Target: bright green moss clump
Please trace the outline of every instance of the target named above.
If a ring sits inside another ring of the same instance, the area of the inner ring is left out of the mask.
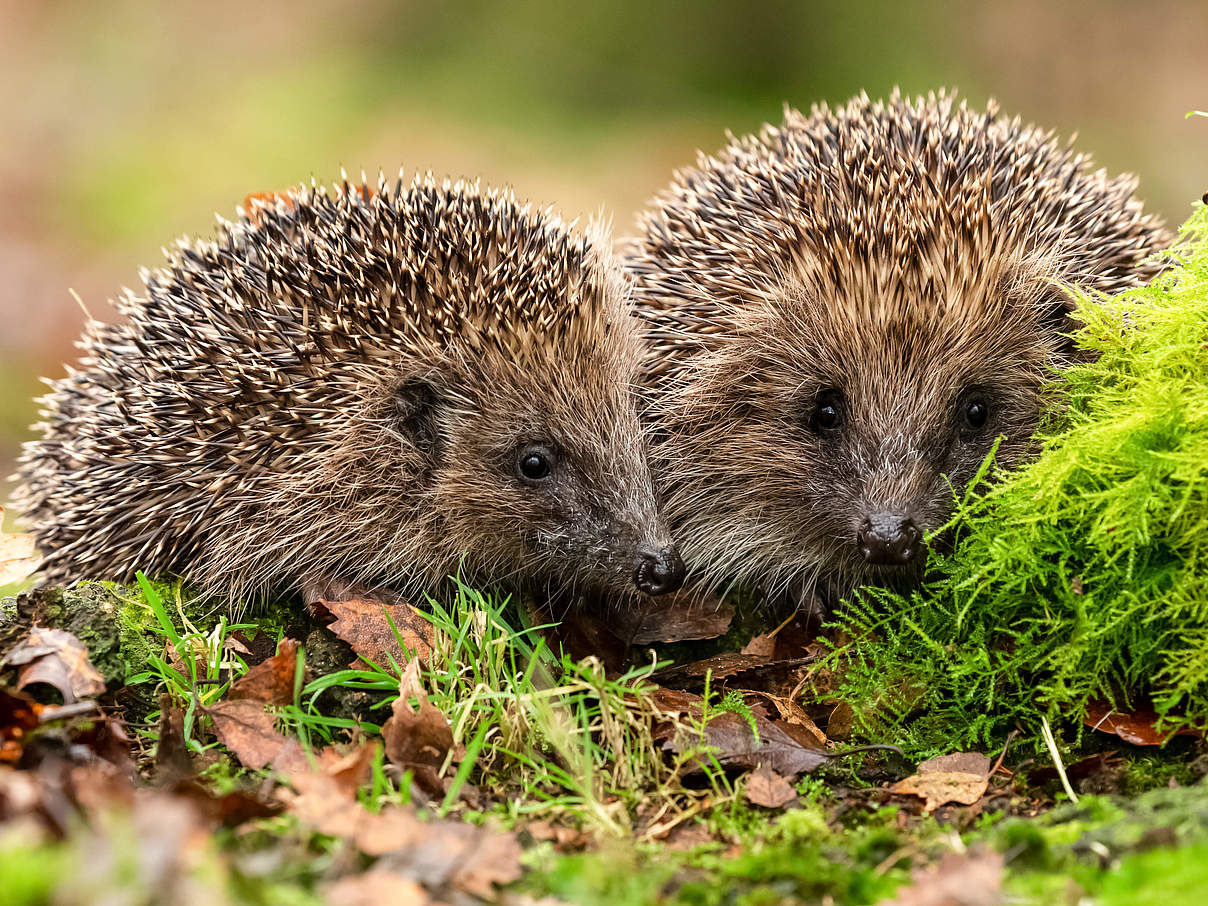
[[[953,554],[931,558],[933,581],[910,598],[870,591],[840,617],[853,637],[845,689],[868,730],[884,740],[900,732],[915,750],[983,741],[1018,721],[1033,728],[1041,716],[1068,722],[1079,718],[1088,699],[1102,697],[1125,709],[1149,695],[1159,713],[1182,722],[1208,724],[1208,209],[1200,206],[1186,226],[1171,269],[1151,285],[1110,300],[1084,300],[1079,344],[1099,357],[1064,374],[1052,391],[1054,414],[1042,431],[1043,451],[1032,463],[958,505]]]

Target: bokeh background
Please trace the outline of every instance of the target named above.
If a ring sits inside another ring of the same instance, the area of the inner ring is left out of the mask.
[[[99,318],[111,315],[106,301],[180,234],[210,231],[215,210],[230,217],[242,196],[311,178],[334,179],[343,165],[350,173],[424,169],[512,184],[523,197],[558,205],[571,217],[609,210],[619,234],[631,228],[635,212],[696,149],[716,150],[728,129],[742,133],[779,118],[781,106],[840,101],[861,90],[881,96],[897,84],[910,93],[955,86],[975,105],[996,96],[1005,110],[1071,135],[1107,169],[1139,173],[1142,198],[1175,223],[1208,187],[1208,120],[1184,115],[1208,107],[1208,4],[1197,0],[975,3],[947,0],[860,2],[701,2],[514,0],[506,2],[213,0],[203,3],[0,1],[0,475],[7,475],[33,415],[38,375],[59,375],[84,318],[69,289]]]

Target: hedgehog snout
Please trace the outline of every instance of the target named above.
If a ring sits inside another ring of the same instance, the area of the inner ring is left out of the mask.
[[[857,545],[861,554],[869,564],[882,565],[904,565],[915,559],[922,547],[922,534],[912,517],[908,514],[890,511],[876,511],[866,518],[857,533]]]
[[[674,546],[657,549],[647,545],[639,545],[634,574],[634,583],[640,592],[652,596],[668,594],[677,590],[682,586],[686,571],[685,564]]]

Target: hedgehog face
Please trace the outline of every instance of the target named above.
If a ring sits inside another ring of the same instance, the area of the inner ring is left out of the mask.
[[[446,536],[458,539],[468,570],[478,569],[495,579],[520,574],[556,581],[561,586],[610,589],[617,593],[657,595],[673,591],[682,583],[684,570],[657,507],[634,397],[628,380],[633,368],[600,357],[593,361],[575,354],[572,365],[552,360],[502,360],[475,374],[459,391],[460,402],[449,405],[441,417],[441,451],[429,486]]]
[[[771,586],[810,574],[822,575],[842,590],[861,583],[897,584],[916,581],[922,573],[925,535],[944,525],[956,494],[962,492],[999,439],[997,461],[1010,465],[1026,451],[1038,417],[1038,387],[1049,366],[1057,361],[1062,338],[1058,328],[1064,309],[1045,281],[996,276],[981,287],[964,286],[965,297],[942,302],[884,293],[876,299],[861,298],[859,288],[796,284],[748,311],[729,338],[707,353],[667,396],[668,432],[658,451],[670,480],[671,517],[690,553],[703,560],[716,579],[756,568]],[[703,552],[726,551],[727,557],[704,559]]]

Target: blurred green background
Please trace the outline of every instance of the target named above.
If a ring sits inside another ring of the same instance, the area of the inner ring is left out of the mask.
[[[781,106],[840,101],[862,89],[879,96],[896,84],[913,93],[954,86],[977,105],[994,95],[1006,110],[1071,135],[1107,169],[1139,173],[1143,199],[1176,223],[1207,187],[1208,120],[1184,114],[1208,106],[1208,4],[1200,2],[948,2],[661,3],[644,0],[576,4],[547,0],[508,2],[309,2],[101,3],[0,0],[0,474],[6,476],[33,415],[38,374],[59,375],[84,318],[68,289],[73,288],[96,317],[111,317],[106,300],[180,234],[210,231],[214,210],[229,216],[245,194],[349,173],[425,169],[512,184],[522,196],[559,206],[570,216],[610,211],[618,233],[627,232],[640,205],[699,150],[717,149],[727,128],[742,133],[779,118]]]

